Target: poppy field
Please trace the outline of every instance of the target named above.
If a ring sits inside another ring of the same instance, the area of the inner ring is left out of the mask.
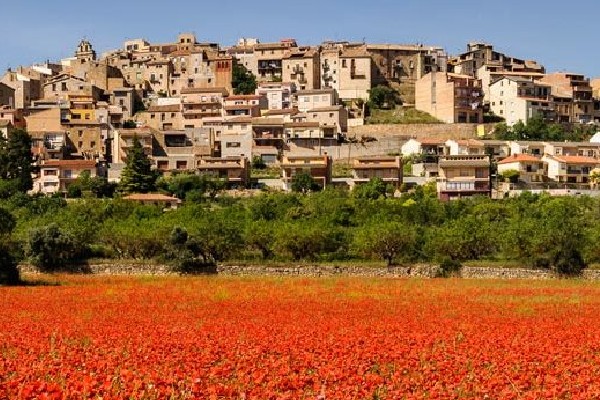
[[[285,278],[163,277],[58,277],[59,285],[0,288],[0,399],[417,399],[600,399],[600,284],[579,281],[545,281],[406,280],[350,278]]]

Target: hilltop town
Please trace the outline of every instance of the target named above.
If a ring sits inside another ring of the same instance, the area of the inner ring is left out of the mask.
[[[201,42],[191,33],[180,34],[173,43],[159,44],[140,39],[126,41],[121,48],[98,56],[91,42],[82,39],[71,58],[7,70],[0,80],[0,131],[6,136],[15,129],[26,129],[31,136],[34,161],[33,193],[66,193],[70,184],[83,172],[118,183],[134,142],[139,141],[153,168],[166,176],[183,171],[225,179],[229,187],[242,189],[264,184],[289,190],[296,174],[307,172],[318,185],[356,186],[377,176],[398,189],[435,180],[441,200],[478,194],[502,196],[519,189],[592,190],[600,176],[600,143],[553,140],[494,140],[497,122],[509,130],[532,121],[578,129],[600,122],[600,82],[575,73],[548,73],[541,63],[497,52],[491,44],[469,43],[464,54],[450,55],[440,46],[327,42],[312,47],[288,38],[271,44],[245,37],[232,46]],[[373,125],[375,115],[390,117],[391,125]],[[416,115],[416,119],[403,121],[405,115]],[[261,175],[250,171],[269,171]],[[340,173],[339,163],[347,168]]]

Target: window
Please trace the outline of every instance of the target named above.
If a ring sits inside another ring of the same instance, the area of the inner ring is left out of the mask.
[[[91,141],[90,143],[90,147],[93,148],[97,147],[96,146],[96,142],[95,141]]]
[[[176,161],[176,169],[180,170],[184,170],[187,169],[187,161]]]
[[[329,118],[333,118],[334,117],[334,113],[329,113]]]
[[[51,169],[53,170],[45,170],[44,173],[45,176],[57,176],[57,170]]]
[[[237,148],[241,147],[241,143],[239,142],[227,142],[226,144],[226,148]]]
[[[84,131],[80,130],[78,132],[78,136],[80,139],[83,135],[83,132]]]
[[[342,61],[342,68],[346,68],[347,66],[347,61],[348,60],[344,59]]]
[[[67,84],[66,82],[62,82],[61,86],[61,90],[63,91],[67,91],[68,90],[67,88]]]

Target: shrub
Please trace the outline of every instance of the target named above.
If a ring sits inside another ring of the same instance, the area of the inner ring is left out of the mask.
[[[50,272],[55,271],[64,267],[69,263],[73,261],[77,252],[74,238],[69,234],[60,229],[57,224],[50,224],[48,227],[31,230],[28,245],[28,255],[33,265],[37,266],[40,270]]]
[[[453,259],[449,257],[443,257],[439,265],[440,269],[438,277],[442,277],[447,278],[445,277],[459,276],[462,269],[462,264],[457,260]]]

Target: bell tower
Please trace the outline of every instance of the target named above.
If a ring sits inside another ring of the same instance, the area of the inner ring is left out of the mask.
[[[85,39],[82,39],[77,48],[77,51],[75,52],[75,56],[78,60],[82,61],[96,61],[96,53],[93,48],[89,41]]]

